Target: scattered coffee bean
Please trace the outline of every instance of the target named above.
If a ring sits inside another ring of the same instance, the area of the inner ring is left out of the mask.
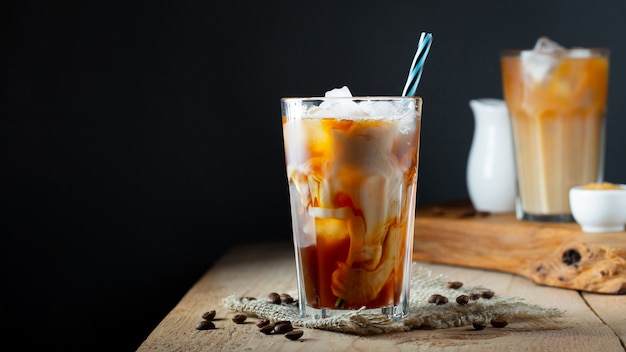
[[[211,310],[202,314],[202,318],[206,320],[212,320],[214,319],[216,315],[216,311],[215,310]]]
[[[442,207],[436,206],[431,209],[432,216],[433,215],[443,215],[444,213],[444,209]]]
[[[280,304],[281,303],[281,299],[279,294],[275,292],[270,292],[272,293],[268,294],[267,300],[268,302],[276,304]]]
[[[459,281],[451,281],[447,283],[447,287],[449,288],[456,289],[461,288],[463,285],[463,283]]]
[[[274,324],[272,323],[268,323],[270,324],[265,325],[260,328],[260,332],[264,333],[265,334],[272,334],[274,331]]]
[[[294,329],[296,330],[289,331],[285,333],[285,337],[291,340],[296,340],[303,336],[303,330],[298,329]]]
[[[238,324],[240,324],[244,323],[247,318],[248,317],[244,314],[235,314],[237,315],[233,316],[232,321]]]
[[[460,295],[456,298],[456,302],[461,305],[464,305],[468,303],[470,299],[471,298],[467,295],[462,294],[464,295]]]
[[[508,324],[508,322],[506,320],[502,319],[492,319],[490,322],[491,325],[495,328],[503,328],[507,326]]]
[[[196,324],[196,329],[199,330],[204,330],[215,329],[215,326],[213,322],[209,320],[202,320]]]
[[[489,299],[493,297],[495,293],[493,291],[488,290],[480,292],[480,297],[487,299]]]
[[[293,297],[288,294],[284,293],[280,294],[280,299],[282,303],[287,304],[292,304],[294,301]]]
[[[486,325],[486,323],[485,322],[475,321],[477,322],[473,322],[472,325],[473,326],[475,330],[481,330],[485,329]]]
[[[282,322],[275,324],[274,331],[277,334],[284,334],[288,332],[293,330],[293,328],[291,322],[287,321],[288,322]]]
[[[257,322],[256,326],[260,328],[269,324],[270,324],[270,321],[267,319],[263,319],[258,322]]]
[[[470,293],[469,296],[470,300],[478,300],[480,298],[480,294],[478,293]]]
[[[438,305],[440,305],[448,303],[448,298],[442,295],[438,294],[434,294],[430,296],[428,300],[429,303],[434,303]]]
[[[239,300],[242,301],[245,299],[246,300],[253,301],[251,300],[256,300],[256,298],[254,297],[240,297]]]
[[[476,210],[473,208],[465,208],[467,209],[463,209],[457,212],[457,217],[462,218],[472,217],[476,214]]]
[[[428,300],[428,303],[435,303],[438,298],[438,297],[442,296],[439,294],[434,294],[430,296]]]

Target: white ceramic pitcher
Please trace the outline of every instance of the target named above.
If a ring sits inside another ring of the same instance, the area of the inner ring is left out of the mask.
[[[501,99],[487,98],[470,100],[469,104],[473,113],[475,125],[472,143],[468,157],[466,178],[469,195],[475,210],[495,213],[503,213],[515,211],[516,185],[516,176],[513,143],[510,120],[505,102]]]

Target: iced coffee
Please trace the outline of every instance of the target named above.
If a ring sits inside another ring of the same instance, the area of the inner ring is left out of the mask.
[[[501,53],[501,64],[504,96],[512,121],[518,183],[517,218],[532,221],[573,221],[569,205],[569,188],[602,180],[603,169],[605,114],[607,98],[609,63],[608,49],[564,48],[550,39],[543,37],[538,40],[533,50],[506,50]]]
[[[408,306],[418,171],[421,101],[420,97],[329,97],[320,98],[282,98],[284,144],[298,276],[298,289],[301,315],[311,317],[327,317],[339,312],[362,308],[379,312],[391,317],[402,317],[408,313]]]

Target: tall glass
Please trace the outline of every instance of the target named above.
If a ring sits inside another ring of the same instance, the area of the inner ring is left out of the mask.
[[[325,97],[321,98],[285,98],[281,99],[283,132],[297,272],[300,313],[303,317],[321,318],[356,309],[379,312],[393,318],[401,318],[408,314],[418,171],[418,160],[422,101],[420,97]]]
[[[518,185],[516,211],[518,219],[532,221],[573,222],[569,202],[569,189],[575,186],[601,181],[603,177],[605,125],[605,115],[607,99],[609,64],[609,50],[604,48],[584,49],[568,49],[560,48],[551,53],[528,50],[506,50],[501,53],[501,64],[504,96],[512,121]]]

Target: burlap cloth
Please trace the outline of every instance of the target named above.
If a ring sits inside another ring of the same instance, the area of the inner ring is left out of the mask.
[[[411,277],[410,313],[407,317],[397,320],[378,313],[369,313],[357,310],[331,317],[319,319],[305,319],[299,316],[297,307],[291,305],[270,303],[265,299],[243,298],[236,295],[225,297],[221,303],[229,310],[260,318],[266,318],[272,321],[289,320],[295,326],[327,330],[360,335],[372,335],[386,333],[408,331],[414,329],[438,329],[470,325],[477,321],[489,323],[493,318],[503,319],[509,322],[524,320],[541,320],[557,318],[564,313],[560,310],[527,303],[520,297],[506,297],[496,294],[491,298],[478,298],[463,305],[456,303],[456,297],[463,294],[469,295],[492,290],[482,286],[468,286],[466,282],[458,289],[448,288],[449,279],[441,274],[436,275],[430,270],[414,264]],[[449,302],[445,304],[428,303],[432,294],[439,294],[448,298]]]

